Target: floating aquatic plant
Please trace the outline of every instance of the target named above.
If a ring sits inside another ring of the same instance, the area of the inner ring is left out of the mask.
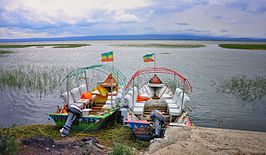
[[[251,79],[247,77],[244,75],[239,75],[231,78],[230,79],[222,80],[218,86],[217,91],[220,92],[228,94],[233,94],[238,96],[241,100],[246,101],[259,101],[265,97],[266,95],[266,79],[265,77],[257,76],[255,78]]]

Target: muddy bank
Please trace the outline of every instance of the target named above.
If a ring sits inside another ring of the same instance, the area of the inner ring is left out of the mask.
[[[235,130],[221,129],[208,128],[194,127],[187,128],[177,127],[169,127],[166,131],[164,139],[156,139],[152,141],[147,151],[141,154],[149,155],[150,154],[157,155],[168,154],[166,155],[201,154],[262,154],[266,154],[266,132],[256,132]]]
[[[19,155],[28,155],[32,154],[32,155],[36,154],[43,155],[60,155],[67,154],[72,155],[81,154],[85,154],[100,155],[107,154],[108,149],[104,146],[100,144],[98,140],[94,137],[78,138],[66,138],[63,140],[53,140],[52,138],[42,137],[32,137],[34,138],[23,139],[21,143],[22,143],[22,145],[19,152],[16,153]]]

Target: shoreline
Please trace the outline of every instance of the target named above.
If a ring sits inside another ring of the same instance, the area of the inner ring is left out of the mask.
[[[150,145],[147,151],[140,153],[146,155],[153,154],[157,155],[162,154],[176,155],[181,154],[266,154],[266,132],[262,132],[248,131],[227,129],[215,128],[193,127],[168,127],[165,133],[165,137],[153,140]]]
[[[77,131],[72,131],[71,135],[65,138],[59,138],[58,128],[54,125],[28,125],[26,126],[18,126],[6,128],[0,128],[0,132],[2,135],[4,130],[9,131],[9,134],[13,135],[17,141],[24,141],[28,142],[33,140],[41,144],[48,140],[53,141],[53,145],[71,145],[76,146],[82,138],[93,138],[106,148],[104,151],[109,151],[113,149],[117,143],[125,144],[133,150],[137,154],[147,155],[152,154],[171,154],[175,155],[182,154],[266,154],[266,132],[250,131],[231,129],[196,127],[168,127],[163,138],[154,139],[149,142],[137,141],[133,138],[131,133],[128,128],[121,125],[110,125],[101,130],[98,130],[94,132],[86,132],[81,134]],[[38,145],[35,143],[29,143],[25,148],[25,144],[20,146],[17,154],[34,153],[40,151],[44,154],[48,154],[54,151],[60,151],[61,148],[44,145],[46,146]],[[68,147],[64,149],[72,150]]]

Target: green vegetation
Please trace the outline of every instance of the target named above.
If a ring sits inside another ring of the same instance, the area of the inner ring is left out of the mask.
[[[33,92],[38,94],[41,97],[47,94],[55,92],[53,91],[58,88],[61,81],[69,71],[71,69],[65,68],[58,68],[53,66],[49,67],[41,68],[37,68],[34,66],[29,66],[17,68],[13,68],[8,66],[1,66],[0,69],[0,89],[11,88],[15,90],[24,90],[29,93]]]
[[[223,80],[221,82],[217,90],[220,92],[224,93],[237,95],[241,100],[246,101],[258,101],[262,99],[262,98],[266,96],[266,78],[264,77],[260,77],[258,76],[253,79],[250,79],[248,78],[244,75],[238,75],[240,76],[235,76],[229,79]]]
[[[197,44],[112,44],[111,46],[127,47],[133,47],[148,48],[194,48],[205,47],[205,45]]]
[[[112,155],[132,155],[134,154],[134,150],[130,147],[126,145],[124,145],[120,143],[116,143],[115,142],[114,147],[111,153],[109,154]]]
[[[10,155],[14,154],[18,151],[19,145],[19,144],[12,134],[8,131],[10,130],[4,130],[0,132],[1,133],[0,136],[0,155]]]
[[[129,152],[132,150],[128,147],[119,145],[118,143],[125,144],[132,147],[136,148],[138,150],[142,150],[148,147],[149,143],[150,142],[139,141],[135,140],[130,129],[125,127],[124,126],[112,123],[110,123],[103,129],[92,132],[88,132],[72,131],[68,137],[70,138],[83,137],[91,137],[89,136],[96,137],[99,141],[100,143],[108,147],[121,147],[123,152]],[[11,136],[18,140],[20,139],[38,137],[46,137],[59,140],[60,139],[62,139],[59,134],[59,129],[57,126],[53,125],[31,125],[27,126],[15,126],[8,128],[0,128],[0,136],[4,133],[8,132],[10,136]]]
[[[258,50],[266,50],[266,44],[219,44],[219,46],[223,48],[238,49],[243,49]]]
[[[4,50],[0,50],[0,55],[3,54],[9,54],[14,52]]]
[[[85,46],[92,46],[89,44],[31,44],[27,45],[0,45],[0,48],[20,48],[31,47],[35,47],[33,46],[37,47],[52,46],[54,48],[73,48]]]

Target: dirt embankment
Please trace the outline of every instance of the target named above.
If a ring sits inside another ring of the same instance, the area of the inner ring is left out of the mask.
[[[164,139],[157,139],[152,141],[147,151],[140,154],[150,155],[148,154],[156,155],[160,155],[164,154],[171,155],[198,154],[202,155],[211,154],[239,154],[243,155],[252,154],[266,154],[266,132],[256,132],[235,130],[221,129],[194,127],[185,128],[179,127],[169,127],[166,131]]]
[[[33,137],[35,138],[30,138],[22,140],[22,145],[23,143],[21,150],[16,154],[19,155],[36,155],[34,154],[43,155],[71,155],[84,154],[99,155],[103,155],[107,154],[107,150],[105,146],[101,145],[95,137],[77,138],[64,138],[64,140],[58,140],[56,141],[50,138],[42,137]]]

